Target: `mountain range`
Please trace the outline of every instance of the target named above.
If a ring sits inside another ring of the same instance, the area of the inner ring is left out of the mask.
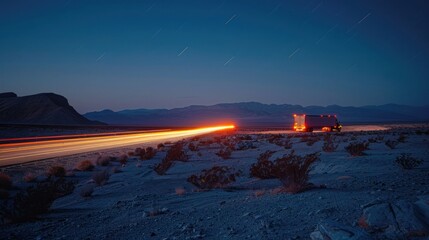
[[[224,123],[234,123],[240,126],[281,126],[293,124],[293,114],[336,114],[341,123],[383,123],[406,122],[429,121],[429,106],[423,106],[419,107],[393,104],[389,104],[376,106],[346,107],[336,105],[332,105],[324,107],[320,106],[310,106],[304,107],[299,105],[281,104],[264,104],[256,102],[242,102],[240,103],[225,103],[208,106],[194,105],[182,108],[166,109],[141,109],[116,111],[108,110],[87,113],[83,115],[89,119],[103,122],[114,125],[139,125],[163,127],[172,126],[194,126]]]
[[[9,92],[0,94],[0,124],[25,124],[48,125],[98,125],[103,123],[89,120],[78,113],[73,107],[69,105],[68,100],[63,96],[52,93],[42,93],[33,95],[18,97],[15,93]]]
[[[52,93],[43,93],[19,97],[14,93],[0,93],[0,124],[27,124],[50,125],[97,125],[105,123],[112,125],[123,125],[157,127],[179,127],[221,124],[235,124],[239,126],[283,127],[291,125],[293,121],[293,114],[330,114],[337,115],[339,121],[346,124],[355,123],[384,123],[429,121],[429,106],[411,106],[392,104],[355,107],[346,107],[335,105],[325,106],[306,106],[283,104],[266,104],[255,102],[225,103],[208,106],[196,105],[181,108],[167,109],[141,109],[116,111],[106,110],[86,113],[82,116],[70,105],[65,97]]]

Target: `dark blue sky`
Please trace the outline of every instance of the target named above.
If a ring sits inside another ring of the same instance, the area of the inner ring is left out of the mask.
[[[198,104],[206,105],[224,102],[257,101],[265,103],[283,103],[307,105],[361,105],[393,103],[415,105],[429,105],[429,1],[379,1],[375,0],[337,1],[322,0],[306,1],[222,1],[72,1],[13,1],[0,2],[0,92],[11,91],[23,96],[47,91],[65,95],[80,113],[108,108],[115,110],[130,108],[170,108]]]

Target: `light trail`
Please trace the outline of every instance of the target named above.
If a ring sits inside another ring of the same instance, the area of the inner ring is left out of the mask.
[[[85,152],[102,150],[127,146],[160,141],[165,140],[169,140],[194,136],[222,130],[234,129],[234,125],[229,125],[227,126],[222,126],[201,128],[186,130],[176,130],[156,132],[133,133],[109,136],[100,136],[65,139],[48,140],[33,142],[11,143],[0,145],[0,166],[23,163],[25,162],[49,158],[63,156]]]

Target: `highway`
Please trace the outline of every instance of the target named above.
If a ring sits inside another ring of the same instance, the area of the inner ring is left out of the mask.
[[[46,139],[42,138],[35,141],[31,141],[0,144],[0,166],[24,163],[31,161],[63,156],[81,153],[129,146],[146,143],[152,143],[175,139],[185,138],[217,131],[233,129],[234,125],[223,126],[200,128],[184,130],[174,130],[150,132],[130,132],[117,135],[114,133],[106,135],[85,136],[79,137],[75,135],[69,139],[67,135],[61,136],[57,136],[53,139]]]

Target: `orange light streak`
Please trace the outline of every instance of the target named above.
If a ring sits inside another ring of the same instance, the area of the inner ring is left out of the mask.
[[[226,126],[209,127],[186,130],[177,130],[156,132],[134,133],[109,136],[100,136],[65,139],[47,140],[34,142],[12,143],[0,145],[0,166],[5,165],[21,163],[31,161],[80,153],[94,151],[104,150],[108,149],[135,145],[144,143],[157,142],[165,140],[172,140],[194,136],[222,130],[226,130],[236,128],[232,125],[228,125]]]

